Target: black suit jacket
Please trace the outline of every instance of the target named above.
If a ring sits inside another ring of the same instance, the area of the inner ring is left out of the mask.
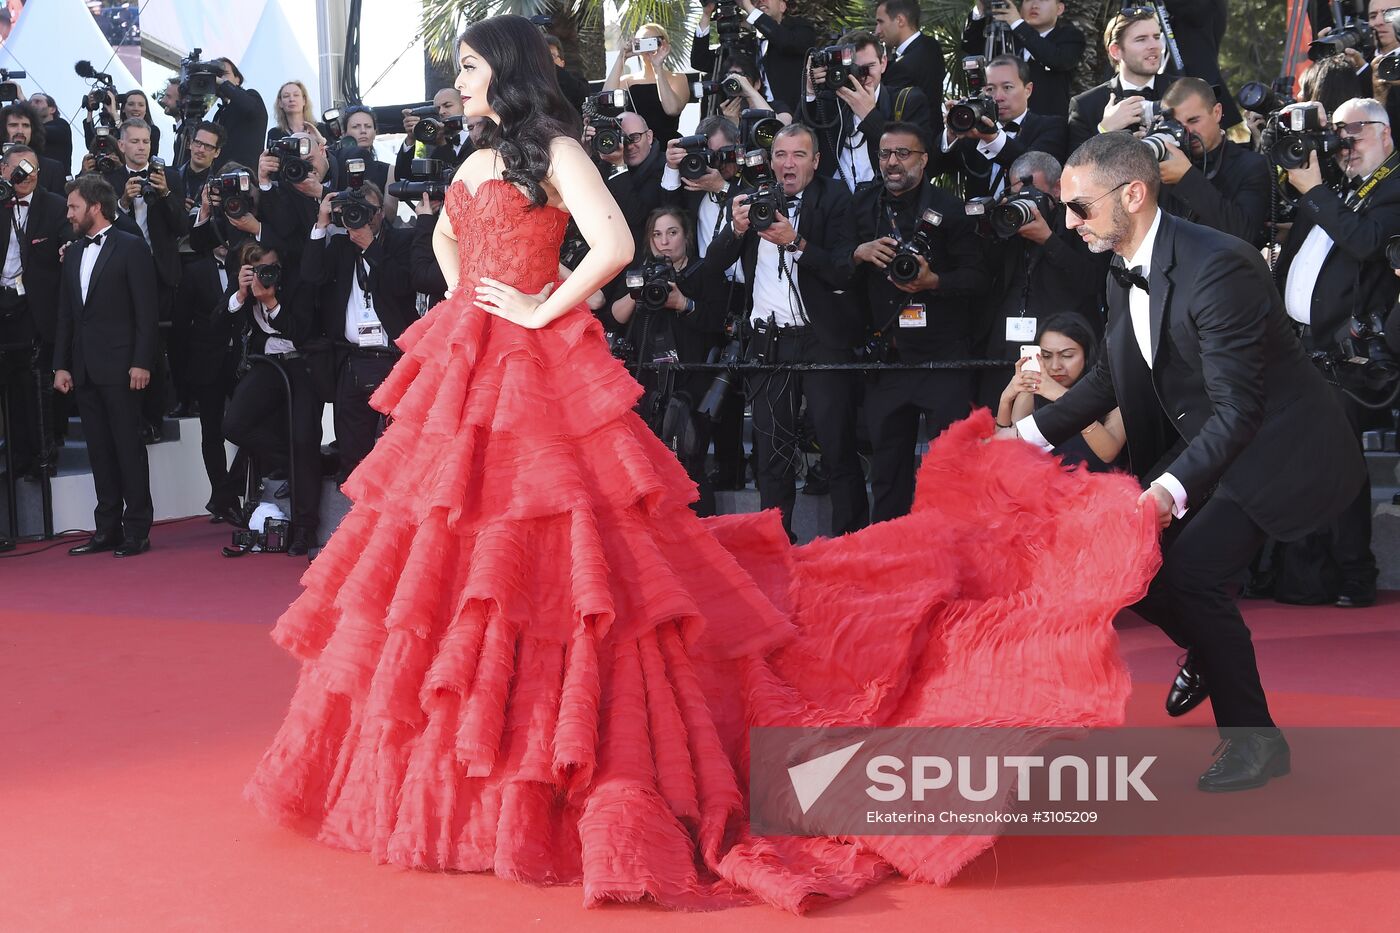
[[[807,248],[796,264],[798,289],[802,304],[819,340],[828,347],[840,351],[848,351],[863,338],[862,318],[852,296],[848,291],[853,271],[852,257],[856,245],[851,217],[851,194],[839,180],[817,175],[803,192],[797,227],[798,234],[807,238]],[[741,236],[736,235],[731,222],[724,227],[711,243],[704,261],[707,276],[721,276],[737,259],[742,261],[750,309],[759,240],[757,232],[751,227]]]
[[[309,289],[301,284],[278,287],[279,308],[274,317],[267,322],[276,335],[289,340],[297,349],[304,349],[313,336],[317,328],[314,303]],[[253,313],[256,301],[250,297],[235,311],[228,311],[229,302],[239,289],[234,275],[223,295],[220,310],[226,317],[233,318],[232,329],[242,339],[246,339],[246,352],[251,355],[265,353],[267,341],[275,334],[268,334],[257,323]]]
[[[1188,508],[1199,509],[1212,493],[1227,496],[1272,538],[1294,540],[1325,524],[1354,498],[1365,474],[1361,454],[1338,401],[1296,339],[1268,270],[1257,250],[1236,238],[1164,213],[1153,250],[1149,279],[1152,368],[1144,362],[1128,308],[1127,289],[1110,280],[1107,348],[1093,368],[1059,400],[1036,413],[1035,422],[1049,444],[1058,445],[1117,406],[1122,412],[1133,471],[1143,475],[1170,450],[1180,450],[1162,464],[1185,488]]]
[[[1355,210],[1348,209],[1338,196],[1322,185],[1299,198],[1295,218],[1277,265],[1278,282],[1283,289],[1299,249],[1314,228],[1320,226],[1335,241],[1319,273],[1312,295],[1310,348],[1331,348],[1346,330],[1355,312],[1388,311],[1396,300],[1400,284],[1383,255],[1388,239],[1400,231],[1400,173],[1383,179]]]
[[[799,101],[803,98],[804,76],[803,72],[808,50],[816,46],[818,40],[815,27],[808,20],[794,16],[785,16],[780,24],[765,12],[754,21],[754,28],[767,42],[767,48],[761,59],[770,97],[777,100]]]
[[[355,276],[354,264],[361,255],[369,269],[367,279],[373,309],[383,326],[391,344],[417,319],[416,295],[411,276],[414,233],[410,230],[385,223],[369,247],[362,252],[343,234],[309,240],[301,259],[301,283],[316,294],[317,314],[323,334],[336,344],[345,345],[346,310]]]
[[[909,43],[903,55],[896,60],[891,52],[881,83],[891,88],[914,87],[921,91],[929,107],[926,128],[933,140],[943,130],[943,87],[946,76],[946,68],[943,50],[937,39],[925,33],[921,33]]]
[[[1102,121],[1105,109],[1111,96],[1121,100],[1129,96],[1140,96],[1148,100],[1158,101],[1175,78],[1169,75],[1157,75],[1151,88],[1124,92],[1116,75],[1111,79],[1076,96],[1070,101],[1068,152],[1072,152],[1088,139],[1098,134],[1098,125]]]
[[[259,93],[255,90],[243,87],[228,81],[220,81],[218,88],[220,103],[210,119],[225,128],[227,137],[221,152],[223,162],[234,161],[255,170],[266,139],[268,111]],[[176,152],[176,162],[183,161],[184,153]]]
[[[819,119],[834,119],[829,114],[836,108],[837,127],[815,130],[821,155],[817,170],[828,178],[836,175],[840,151],[846,146],[847,140],[858,132],[863,134],[864,143],[876,181],[880,178],[878,151],[881,135],[886,124],[895,120],[895,111],[901,95],[905,97],[901,110],[901,122],[909,122],[928,127],[930,108],[927,100],[919,89],[891,88],[883,84],[878,89],[875,108],[857,122],[855,115],[845,103],[835,98],[821,97],[807,106],[818,108]]]
[[[64,164],[45,156],[38,156],[40,176],[39,181],[40,189],[66,198],[66,184],[68,180],[69,171]]]
[[[44,150],[49,156],[66,168],[71,171],[73,143],[72,129],[68,122],[60,118],[56,118],[43,125],[45,139]]]
[[[83,301],[80,277],[82,255],[81,242],[65,253],[61,280],[53,368],[70,372],[76,385],[93,384],[115,386],[127,386],[131,367],[154,371],[158,351],[156,276],[150,252],[141,237],[112,228],[104,238],[90,278],[87,300]]]
[[[669,193],[660,187],[662,175],[666,165],[663,144],[656,142],[644,160],[635,167],[615,173],[606,180],[606,185],[621,209],[639,249],[642,245],[641,240],[645,232],[644,226],[650,212],[668,202]]]
[[[447,283],[433,250],[432,237],[441,216],[440,212],[428,215],[416,215],[413,224],[413,242],[411,252],[411,284],[416,292],[420,292],[428,296],[428,308],[432,307],[444,299],[447,288]]]
[[[1164,0],[1183,61],[1182,74],[1199,77],[1217,89],[1217,94],[1223,106],[1223,125],[1228,127],[1240,122],[1240,115],[1233,97],[1225,83],[1219,65],[1219,48],[1226,29],[1227,13],[1226,0]],[[1167,58],[1169,68],[1175,70],[1169,52]]]
[[[1269,163],[1265,156],[1225,139],[1208,158],[1205,166],[1214,172],[1210,178],[1199,168],[1193,167],[1173,186],[1163,186],[1161,201],[1163,209],[1178,216],[1236,236],[1256,246],[1262,246],[1266,237],[1263,223],[1268,219],[1274,178]]]
[[[1012,32],[1017,51],[1029,50],[1031,57],[1028,63],[1033,87],[1028,107],[1034,113],[1064,117],[1068,115],[1074,73],[1083,57],[1086,43],[1083,33],[1068,19],[1063,19],[1044,37],[1024,21]],[[985,35],[990,16],[979,19],[968,18],[962,38],[962,47],[964,55],[981,55],[985,47]]]
[[[1028,111],[1019,119],[1020,129],[1014,137],[1008,136],[1007,140],[993,160],[989,160],[977,150],[978,141],[970,138],[959,139],[946,153],[940,152],[942,136],[935,140],[935,153],[931,158],[932,172],[937,173],[950,173],[962,175],[965,183],[965,193],[968,198],[986,196],[991,192],[994,179],[1007,174],[1017,158],[1029,151],[1047,152],[1063,163],[1067,156],[1066,145],[1067,128],[1063,118],[1038,114]],[[1015,180],[1007,177],[1008,183]]]
[[[61,270],[58,248],[72,237],[72,230],[66,219],[66,199],[37,188],[30,197],[24,236],[20,243],[21,266],[28,307],[35,329],[46,344],[55,341]],[[12,202],[6,202],[0,209],[0,263],[7,254],[14,231]]]
[[[167,165],[164,172],[169,190],[165,197],[152,199],[147,202],[147,226],[150,237],[150,249],[156,265],[159,282],[162,286],[173,288],[179,285],[181,266],[178,251],[179,240],[186,233],[187,217],[184,204],[185,195],[181,172]],[[131,173],[123,166],[104,176],[117,194],[119,209],[135,218],[134,211],[127,211],[121,205],[121,197]]]

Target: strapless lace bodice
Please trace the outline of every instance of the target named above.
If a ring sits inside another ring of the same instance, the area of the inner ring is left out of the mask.
[[[531,295],[557,279],[558,253],[570,216],[565,212],[552,206],[535,207],[518,187],[502,179],[493,178],[482,182],[474,195],[463,181],[454,182],[448,189],[445,207],[459,246],[459,281],[464,288],[483,277],[491,277]]]

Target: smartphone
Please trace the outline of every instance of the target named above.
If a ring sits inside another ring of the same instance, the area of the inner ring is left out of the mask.
[[[660,37],[644,37],[646,38],[634,39],[631,50],[635,53],[648,53],[657,51],[660,46]]]
[[[1022,345],[1020,348],[1020,357],[1024,358],[1028,361],[1022,365],[1022,372],[1042,372],[1041,359],[1042,349],[1037,345]]]

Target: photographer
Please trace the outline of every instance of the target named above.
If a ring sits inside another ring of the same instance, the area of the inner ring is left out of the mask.
[[[320,204],[326,192],[323,182],[331,172],[325,145],[308,131],[274,141],[273,150],[262,154],[257,163],[258,186],[263,193],[260,199],[261,218],[268,230],[261,237],[276,245],[283,260],[282,267],[294,276],[299,269],[308,237],[318,217]]]
[[[243,87],[244,76],[229,58],[217,58],[209,62],[223,69],[217,88],[220,106],[209,119],[226,129],[225,159],[247,165],[256,164],[266,136],[268,117],[266,105],[257,91]]]
[[[415,291],[426,296],[427,302],[426,307],[430,309],[445,298],[448,286],[441,267],[433,250],[432,238],[439,220],[444,201],[432,198],[424,194],[414,204],[413,243],[411,253],[410,282]]]
[[[453,167],[460,165],[474,150],[474,134],[469,133],[466,127],[450,130],[444,127],[443,138],[431,145],[419,142],[415,139],[415,129],[422,118],[406,107],[402,112],[404,117],[403,124],[406,137],[395,158],[393,179],[401,180],[409,178],[412,159],[418,158],[435,159]],[[441,122],[462,125],[464,111],[460,92],[449,86],[438,91],[432,101]]]
[[[961,202],[927,180],[928,138],[918,125],[892,122],[880,136],[878,158],[883,184],[857,193],[852,208],[855,235],[853,292],[864,297],[874,350],[870,362],[909,363],[970,358],[974,300],[986,292],[989,282],[979,244]],[[966,370],[874,371],[866,377],[865,410],[872,448],[871,482],[874,504],[870,520],[877,522],[907,514],[913,504],[916,447],[920,414],[926,419],[930,438],[967,413],[972,396],[972,374]],[[927,220],[929,211],[936,212],[938,223]]]
[[[621,88],[627,91],[629,108],[641,116],[657,135],[657,140],[663,144],[679,135],[679,118],[691,98],[689,83],[685,75],[675,73],[665,66],[665,61],[671,52],[671,45],[663,27],[653,22],[639,28],[634,39],[627,42],[614,60],[613,66],[602,87],[603,92]],[[622,75],[626,65],[635,56],[642,64],[642,73]]]
[[[736,124],[740,123],[742,112],[746,109],[772,110],[776,118],[785,125],[794,121],[791,107],[784,101],[771,99],[756,67],[750,59],[736,57],[725,69],[724,76],[737,79],[740,96],[729,96],[726,92],[718,107],[718,114]]]
[[[723,279],[705,275],[700,261],[693,255],[694,218],[681,209],[666,207],[655,209],[645,222],[644,237],[648,247],[639,269],[645,284],[619,297],[610,308],[613,319],[625,328],[625,339],[635,350],[635,362],[668,360],[681,363],[702,363],[723,334],[726,309]],[[710,439],[709,419],[695,410],[714,379],[714,373],[698,372],[678,375],[638,369],[637,375],[647,391],[640,404],[642,416],[664,441],[671,439],[662,432],[676,429],[677,457],[699,489],[699,500],[691,506],[701,517],[715,514],[714,492],[704,467]],[[686,408],[685,425],[677,426],[673,409]],[[655,300],[664,289],[664,299]]]
[[[106,180],[118,194],[118,207],[136,223],[152,253],[157,273],[158,316],[161,322],[171,322],[176,291],[179,285],[181,265],[178,253],[178,243],[186,228],[184,189],[176,172],[167,172],[163,164],[151,160],[149,127],[143,120],[129,119],[120,126],[120,144],[125,163],[106,175]],[[156,368],[152,373],[151,385],[143,400],[143,410],[149,430],[144,434],[148,442],[161,439],[167,388],[163,358],[168,348],[166,334],[161,335],[162,352],[158,354]],[[178,371],[181,363],[172,367]]]
[[[1061,21],[1066,5],[1060,0],[1022,0],[1018,6],[1011,0],[977,0],[963,33],[962,50],[964,55],[982,55],[985,50],[989,23],[996,22],[1009,28],[1013,54],[1026,60],[1030,73],[1028,80],[1035,87],[1028,106],[1033,113],[1068,118],[1072,80],[1086,49],[1086,37],[1071,21]]]
[[[344,109],[342,116],[344,131],[340,147],[344,159],[363,158],[366,162],[366,179],[383,190],[389,181],[390,165],[375,157],[375,142],[377,138],[377,130],[373,111],[361,104]],[[396,201],[386,198],[386,216],[393,217],[395,213]]]
[[[364,180],[356,187],[324,196],[301,263],[303,283],[315,290],[321,330],[334,347],[335,375],[334,421],[341,459],[338,481],[343,482],[369,452],[382,428],[380,414],[369,407],[369,398],[401,355],[394,341],[417,319],[416,296],[410,276],[414,232],[385,222],[382,193],[375,184]]]
[[[137,88],[113,98],[108,92],[103,109],[105,116],[101,121],[105,126],[118,127],[128,119],[136,119],[145,122],[151,135],[151,152],[153,156],[159,154],[160,131],[151,118],[149,111],[149,101],[144,92]],[[95,130],[94,121],[94,111],[87,109],[83,119],[84,141],[90,151],[93,144]],[[100,90],[94,93],[102,94]]]
[[[992,296],[977,335],[976,351],[987,359],[1018,360],[1021,346],[1032,343],[1041,323],[1053,315],[1072,314],[1096,335],[1104,333],[1104,291],[1110,256],[1092,253],[1080,235],[1065,226],[1065,209],[1060,199],[1062,166],[1048,153],[1032,152],[1020,156],[1009,170],[1011,192],[1023,191],[1022,179],[1029,178],[1033,188],[1048,195],[1054,208],[1047,216],[1031,201],[1032,219],[1018,227],[1011,236],[994,238],[987,253],[993,276]],[[1005,372],[994,370],[983,373],[978,394],[979,403],[994,408]]]
[[[44,133],[44,147],[52,159],[71,172],[73,149],[72,128],[61,115],[53,98],[43,92],[35,92],[29,99],[29,103],[42,122]]]
[[[0,273],[0,377],[10,394],[11,440],[10,463],[14,475],[41,479],[38,471],[41,452],[53,446],[52,370],[61,270],[58,250],[73,236],[66,218],[66,202],[62,197],[41,189],[37,154],[28,146],[14,145],[0,164],[0,175],[13,185],[14,197],[0,204],[0,254],[4,260]],[[17,170],[26,161],[36,170],[27,175]],[[47,436],[41,436],[41,419],[47,426]]]
[[[982,117],[965,132],[958,132],[953,126],[959,124],[960,114],[949,108],[954,119],[940,136],[940,152],[934,163],[936,172],[960,175],[964,181],[964,192],[968,197],[999,196],[1010,181],[1008,169],[1023,154],[1033,151],[1044,152],[1061,161],[1066,155],[1066,124],[1062,118],[1033,113],[1028,110],[1028,101],[1033,89],[1027,81],[1030,68],[1024,60],[1011,56],[998,56],[985,66],[986,91],[996,105],[997,123]]]
[[[1167,159],[1159,163],[1163,187],[1160,202],[1166,212],[1229,233],[1259,247],[1265,241],[1265,222],[1268,218],[1273,180],[1266,158],[1225,138],[1222,126],[1223,109],[1210,86],[1200,78],[1186,77],[1178,79],[1163,96],[1162,104],[1189,134],[1190,153],[1186,153],[1165,135]]]
[[[863,185],[877,181],[879,176],[877,151],[881,134],[887,122],[906,122],[921,126],[929,125],[929,105],[921,90],[911,87],[897,90],[883,87],[882,80],[886,61],[883,46],[871,33],[855,32],[842,37],[841,44],[853,47],[852,65],[854,73],[848,76],[847,83],[834,92],[814,93],[826,83],[828,68],[812,68],[807,77],[806,94],[807,106],[816,110],[814,122],[821,149],[820,171],[827,176],[838,175],[850,191],[855,192]]]
[[[267,141],[270,143],[276,139],[301,132],[315,125],[315,117],[312,109],[308,90],[303,82],[294,79],[286,82],[280,87],[277,96],[275,125],[267,130]]]
[[[1382,60],[1388,56],[1400,57],[1400,45],[1393,26],[1387,21],[1386,14],[1400,9],[1400,0],[1371,0],[1367,7],[1367,22],[1373,31],[1376,44],[1375,57],[1361,73],[1367,92],[1385,106],[1393,126],[1400,117],[1400,82],[1384,80],[1380,73]]]
[[[643,246],[642,229],[650,213],[664,204],[666,196],[661,187],[662,174],[666,165],[665,152],[640,114],[629,111],[620,116],[624,145],[622,149],[610,156],[604,156],[604,161],[616,165],[621,162],[621,169],[606,179],[607,186],[621,209],[629,227],[634,232],[639,252]]]
[[[884,0],[875,5],[875,34],[886,47],[889,60],[883,77],[884,83],[894,90],[909,87],[916,88],[922,92],[929,106],[927,130],[931,139],[941,133],[946,69],[943,50],[937,39],[920,30],[921,10],[917,0]]]
[[[28,103],[17,101],[0,109],[0,122],[4,128],[4,142],[28,146],[34,152],[40,172],[40,183],[44,190],[66,197],[65,186],[69,173],[69,168],[45,156],[43,124],[38,114]]]
[[[224,422],[226,440],[255,457],[262,472],[289,471],[294,510],[289,555],[305,555],[317,542],[321,493],[320,446],[323,403],[318,395],[302,345],[315,326],[304,289],[289,286],[281,279],[282,266],[278,253],[259,244],[247,244],[239,255],[237,277],[229,283],[228,312],[242,317],[244,356],[263,355],[277,362],[291,384],[291,425],[287,423],[288,402],[283,378],[268,365],[240,366],[241,373],[228,404]],[[288,434],[295,456],[295,469],[290,471]]]
[[[797,101],[801,92],[807,52],[818,43],[816,30],[807,20],[794,16],[787,16],[788,0],[737,0],[738,6],[759,35],[758,69],[775,100]]]
[[[749,296],[751,336],[747,357],[770,364],[808,362],[849,363],[855,360],[853,348],[863,337],[860,314],[846,290],[852,271],[851,196],[841,183],[817,174],[819,155],[814,132],[799,123],[780,129],[771,147],[773,181],[753,194],[734,198],[731,223],[714,238],[705,261],[709,269],[723,271],[740,259]],[[799,405],[805,399],[830,476],[833,536],[868,525],[868,502],[855,440],[856,383],[851,373],[838,371],[797,373],[779,371],[753,376],[747,393],[753,407],[756,474],[763,508],[780,507],[790,539],[795,498]]]
[[[1357,98],[1343,104],[1333,116],[1337,129],[1351,144],[1336,156],[1350,184],[1345,198],[1333,192],[1323,182],[1317,154],[1313,152],[1304,166],[1287,172],[1289,182],[1300,194],[1295,221],[1274,271],[1282,286],[1287,313],[1296,323],[1306,350],[1336,354],[1356,319],[1390,312],[1400,287],[1383,254],[1388,240],[1400,227],[1400,159],[1396,153],[1385,108],[1370,98]],[[1349,607],[1370,605],[1375,599],[1377,568],[1370,546],[1371,526],[1370,484],[1368,479],[1353,503],[1338,517],[1332,528],[1331,554],[1342,574],[1337,605]],[[1359,442],[1365,413],[1355,400],[1335,386]],[[1293,106],[1320,108],[1316,103]]]
[[[1151,122],[1145,118],[1144,104],[1158,102],[1172,81],[1171,77],[1158,74],[1165,52],[1165,44],[1159,22],[1152,8],[1137,8],[1114,15],[1104,30],[1104,48],[1115,66],[1115,74],[1111,79],[1074,97],[1070,103],[1068,151],[1072,153],[1086,140],[1097,134],[1134,128]]]

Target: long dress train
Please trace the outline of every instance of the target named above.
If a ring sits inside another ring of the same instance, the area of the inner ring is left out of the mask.
[[[446,209],[462,244],[460,288],[403,334],[403,357],[372,400],[393,422],[345,487],[355,506],[303,578],[305,590],[275,625],[274,640],[302,662],[289,713],[244,793],[264,813],[329,843],[408,868],[485,872],[536,883],[582,883],[585,903],[649,898],[668,907],[707,908],[763,901],[798,912],[820,897],[847,897],[892,872],[942,884],[993,841],[990,836],[756,837],[747,831],[747,728],[766,725],[1107,725],[1121,721],[1129,686],[1110,620],[1143,592],[1158,563],[1155,531],[1131,478],[1070,471],[1025,444],[984,443],[992,424],[985,411],[948,429],[923,460],[913,514],[846,537],[790,547],[776,512],[698,520],[687,506],[697,491],[673,456],[632,411],[641,388],[608,353],[598,322],[581,306],[540,330],[523,329],[474,307],[471,285],[488,275],[532,294],[554,279],[566,213],[532,206],[515,186],[493,179],[472,195],[461,182],[449,188]]]

